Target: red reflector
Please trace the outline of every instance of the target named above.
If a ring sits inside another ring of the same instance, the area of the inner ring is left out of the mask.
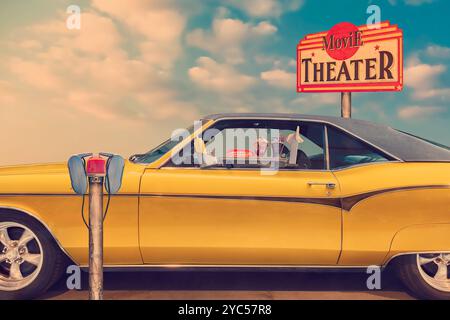
[[[255,155],[256,154],[252,151],[247,149],[230,149],[232,150],[228,150],[226,156],[232,158],[245,158],[254,157]]]
[[[98,157],[92,157],[87,160],[87,166],[86,170],[88,175],[105,175],[106,173],[106,163],[105,159]]]

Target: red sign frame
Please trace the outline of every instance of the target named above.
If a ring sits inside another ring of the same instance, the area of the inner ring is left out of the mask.
[[[361,48],[365,45],[372,46],[375,44],[374,48],[390,40],[396,40],[396,50],[391,54],[396,54],[396,61],[397,63],[394,81],[378,81],[352,82],[352,81],[336,83],[306,83],[302,82],[302,56],[309,52],[314,56],[314,52],[325,52],[324,43],[324,39],[327,35],[328,31],[306,35],[299,43],[297,47],[297,92],[352,92],[356,91],[365,92],[390,91],[401,91],[403,87],[403,31],[396,25],[391,25],[388,20],[379,24],[379,28],[370,30],[367,24],[356,28],[361,32],[362,43]],[[327,62],[340,61],[334,59],[327,54]],[[349,59],[342,59],[345,61]]]

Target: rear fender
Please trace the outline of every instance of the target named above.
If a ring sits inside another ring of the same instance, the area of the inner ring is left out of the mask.
[[[387,264],[389,261],[398,256],[408,254],[440,252],[450,252],[450,223],[438,223],[434,224],[425,224],[409,226],[402,229],[396,233],[392,240],[389,252],[385,259],[383,264]]]

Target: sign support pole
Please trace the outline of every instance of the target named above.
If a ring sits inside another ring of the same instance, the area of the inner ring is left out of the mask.
[[[89,285],[90,289],[89,296],[90,300],[103,300],[103,180],[104,178],[100,176],[91,176],[89,179]]]
[[[346,118],[351,118],[351,92],[341,92],[341,117]]]

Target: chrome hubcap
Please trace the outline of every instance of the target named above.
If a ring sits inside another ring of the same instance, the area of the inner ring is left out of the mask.
[[[438,253],[434,254],[417,254],[417,262],[420,273],[422,277],[429,285],[438,290],[446,292],[450,292],[450,280],[449,276],[450,260],[450,253]]]
[[[40,241],[32,231],[23,225],[13,222],[2,222],[0,225],[0,290],[7,291],[11,291],[18,290],[27,286],[37,277],[42,267],[43,260],[42,247]]]

